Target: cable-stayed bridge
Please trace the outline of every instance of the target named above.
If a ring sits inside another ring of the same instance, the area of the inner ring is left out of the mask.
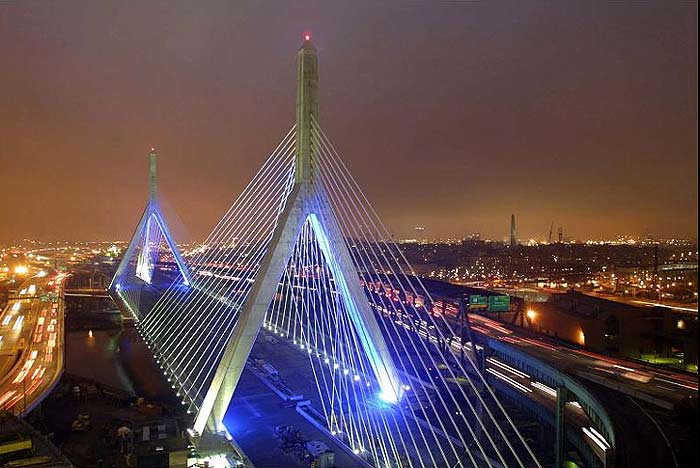
[[[261,329],[287,340],[308,356],[308,367],[316,383],[315,406],[323,416],[325,428],[372,467],[535,467],[540,463],[487,383],[480,349],[441,316],[432,313],[430,294],[419,281],[319,123],[317,53],[308,37],[298,53],[297,120],[202,245],[183,260],[158,209],[155,187],[155,155],[151,156],[151,192],[147,206],[110,288],[113,295],[132,313],[140,331],[184,405],[194,416],[194,431],[225,431],[225,416],[254,343]],[[168,255],[174,268],[161,268]],[[384,294],[387,287],[399,294]],[[159,291],[155,283],[168,285]]]
[[[172,236],[161,210],[157,195],[157,156],[153,148],[149,156],[149,197],[145,208],[134,233],[108,289],[117,302],[127,308],[132,315],[137,316],[147,307],[146,303],[151,299],[156,291],[149,287],[155,282],[166,281],[172,286],[188,287],[192,282],[188,267],[184,261]],[[173,268],[163,268],[164,264],[170,264]],[[167,269],[174,271],[165,273]],[[141,304],[143,296],[145,303]]]

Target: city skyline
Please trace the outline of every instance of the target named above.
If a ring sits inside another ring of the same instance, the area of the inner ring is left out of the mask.
[[[84,1],[38,8],[31,2],[1,5],[0,49],[7,58],[7,71],[0,80],[7,103],[0,111],[0,164],[5,201],[1,210],[0,242],[30,237],[46,240],[127,240],[147,198],[148,151],[155,145],[161,158],[159,186],[182,221],[174,226],[176,241],[202,240],[252,176],[292,121],[294,63],[287,54],[301,43],[301,31],[312,31],[323,67],[321,121],[387,226],[399,238],[412,237],[414,225],[426,225],[426,237],[459,237],[475,231],[493,239],[507,239],[510,213],[517,214],[519,238],[546,237],[551,223],[575,238],[611,238],[623,235],[696,238],[697,212],[697,32],[697,5],[651,4],[548,6],[459,5],[387,4],[367,15],[370,4],[362,4],[357,13],[339,5],[302,4],[282,12],[268,4],[241,6],[214,3],[194,11],[183,3],[92,7]]]
[[[118,466],[253,468],[516,468],[697,466],[698,400],[697,2],[568,2],[443,0],[298,0],[152,0],[148,2],[0,0],[0,194],[0,448],[3,466],[75,468]]]

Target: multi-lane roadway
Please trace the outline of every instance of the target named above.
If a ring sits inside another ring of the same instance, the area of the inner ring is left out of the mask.
[[[0,317],[0,410],[7,410],[19,415],[25,414],[39,404],[57,383],[63,370],[64,324],[64,312],[65,306],[63,296],[64,281],[68,275],[64,273],[48,274],[42,272],[26,280],[10,298]]]
[[[472,330],[498,340],[512,345],[559,370],[569,374],[643,399],[647,401],[670,409],[687,398],[698,398],[698,381],[697,376],[650,367],[620,359],[605,356],[582,349],[564,346],[547,340],[528,336],[503,324],[479,315],[470,315]]]
[[[679,372],[668,371],[594,353],[581,348],[564,346],[549,339],[476,314],[469,314],[472,331],[477,342],[482,342],[478,335],[502,342],[563,373],[584,381],[591,382],[667,409],[673,408],[683,401],[698,398],[698,381],[696,376]],[[557,391],[528,373],[527,369],[519,369],[493,356],[486,359],[484,371],[491,382],[509,386],[526,398],[555,413]],[[597,455],[604,459],[615,442],[607,439],[595,426],[575,399],[566,406],[566,426],[581,433],[582,438]],[[437,344],[437,338],[430,331],[428,322],[422,320],[417,331],[421,337]],[[449,343],[456,355],[462,347],[459,338],[455,336]],[[413,329],[414,325],[400,318],[396,323],[408,329]],[[465,343],[464,350],[475,359],[471,343]]]

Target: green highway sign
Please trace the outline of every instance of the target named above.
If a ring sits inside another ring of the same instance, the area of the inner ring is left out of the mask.
[[[469,300],[469,308],[471,309],[482,308],[487,308],[488,306],[488,299],[486,296],[476,295],[470,295]]]
[[[510,296],[504,295],[500,296],[488,296],[488,311],[492,312],[496,312],[509,311],[510,309]]]

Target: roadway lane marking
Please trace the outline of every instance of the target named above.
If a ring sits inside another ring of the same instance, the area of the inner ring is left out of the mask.
[[[682,383],[677,382],[668,380],[660,377],[656,377],[656,380],[686,388],[697,391],[699,387],[692,385],[686,385]]]
[[[679,466],[675,453],[666,435],[660,426],[657,422],[640,404],[635,401],[632,397],[628,396],[629,399],[649,418],[653,423],[661,434],[671,452],[673,459],[675,467],[678,468]]]
[[[677,390],[669,387],[668,387],[660,385],[656,385],[656,387],[667,391],[674,392]]]

